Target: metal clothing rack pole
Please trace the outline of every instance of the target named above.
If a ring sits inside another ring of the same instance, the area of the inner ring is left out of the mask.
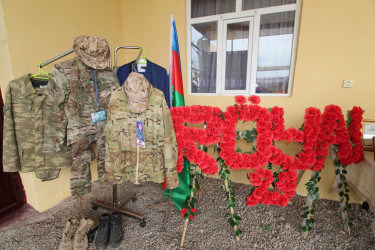
[[[47,61],[40,64],[40,68],[41,68],[57,60],[70,54],[74,52],[74,50],[72,49],[70,50],[69,50],[51,59],[47,60]],[[112,62],[110,59],[110,68],[112,68]]]
[[[73,52],[73,49],[70,50],[65,52],[53,58],[48,60],[49,61],[43,62],[41,65],[40,63],[40,68],[41,68],[57,60],[70,54]]]
[[[114,53],[115,57],[115,66],[114,71],[116,74],[118,69],[117,64],[117,54],[118,50],[123,49],[140,49],[143,47],[135,46],[120,46],[116,48]],[[141,50],[139,54],[137,57],[138,59],[139,57],[142,52]]]

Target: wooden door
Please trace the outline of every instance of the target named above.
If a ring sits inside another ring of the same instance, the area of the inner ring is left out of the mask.
[[[1,88],[0,90],[0,134],[0,218],[11,212],[16,210],[22,206],[26,202],[26,198],[24,190],[20,176],[18,172],[14,173],[4,173],[3,170],[3,126],[4,122],[3,105],[3,101],[1,93]]]

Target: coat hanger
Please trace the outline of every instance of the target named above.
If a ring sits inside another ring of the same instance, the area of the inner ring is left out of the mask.
[[[145,72],[146,70],[147,64],[147,60],[145,56],[145,52],[146,53],[144,49],[142,48],[140,48],[139,51],[139,53],[136,60],[135,59],[137,66],[137,71],[140,72]],[[143,57],[142,55],[143,53]]]
[[[33,75],[30,75],[31,80],[32,79],[39,80],[49,80],[50,78],[50,77],[49,73],[46,72],[41,69],[41,67],[42,63],[39,63],[38,66],[38,73]]]

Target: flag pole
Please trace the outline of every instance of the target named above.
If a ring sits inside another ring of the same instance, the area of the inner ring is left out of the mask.
[[[171,107],[175,106],[173,105],[172,88],[172,72],[173,64],[172,66],[173,60],[173,48],[172,50],[173,42],[173,37],[174,33],[173,24],[174,17],[172,13],[171,16],[170,28],[171,26],[170,34],[170,49],[169,66],[169,89],[170,95],[169,95]]]

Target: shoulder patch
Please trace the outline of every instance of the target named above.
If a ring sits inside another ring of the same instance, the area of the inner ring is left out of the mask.
[[[6,104],[3,108],[3,112],[4,114],[9,110],[9,106],[7,105]]]

